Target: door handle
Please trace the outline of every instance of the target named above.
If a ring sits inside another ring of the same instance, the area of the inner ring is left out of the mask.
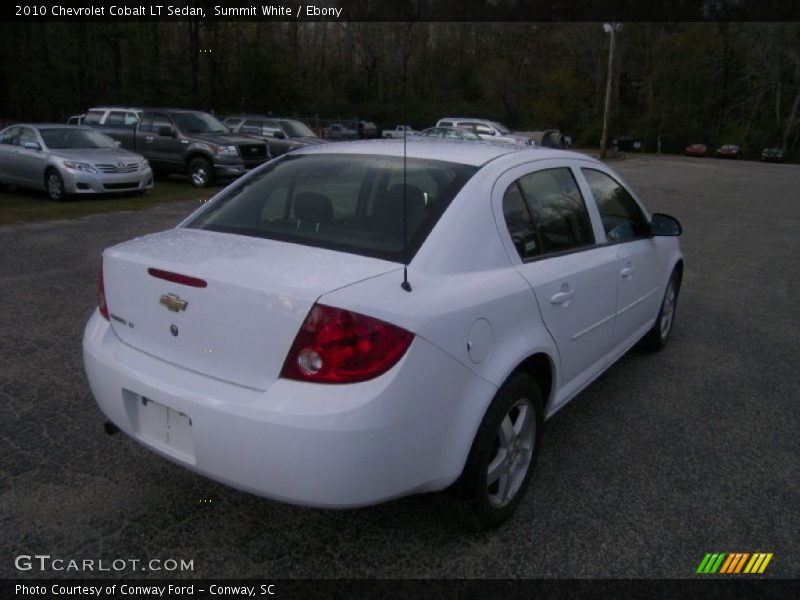
[[[574,295],[574,289],[568,289],[557,293],[551,297],[551,304],[563,304],[570,300]]]
[[[623,278],[627,278],[631,277],[634,273],[635,272],[635,268],[629,265],[624,268],[620,271],[620,273]]]
[[[154,140],[154,136],[151,136],[149,135],[145,137],[146,142],[148,143],[152,143]]]

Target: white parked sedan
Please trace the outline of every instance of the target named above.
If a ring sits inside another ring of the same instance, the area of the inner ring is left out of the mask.
[[[71,194],[124,193],[138,192],[142,193],[153,187],[153,174],[147,160],[140,155],[121,148],[118,142],[89,127],[59,124],[27,124],[23,123],[9,127],[0,132],[0,183],[46,191],[52,200],[61,201]]]
[[[656,350],[668,342],[684,265],[677,238],[681,226],[670,216],[649,213],[611,168],[591,158],[563,151],[494,144],[409,139],[405,141],[385,140],[312,146],[278,158],[231,185],[176,228],[123,243],[103,252],[98,309],[87,324],[83,343],[86,372],[96,400],[109,421],[153,451],[212,479],[270,498],[317,507],[357,507],[415,493],[445,490],[474,522],[487,528],[504,522],[518,505],[530,480],[545,421],[640,339]]]

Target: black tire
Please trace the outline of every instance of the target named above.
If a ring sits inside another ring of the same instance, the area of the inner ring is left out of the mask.
[[[211,163],[208,159],[201,157],[193,158],[189,163],[188,168],[190,180],[193,186],[197,188],[204,188],[213,184],[215,179],[215,175],[213,167]]]
[[[543,402],[538,385],[532,377],[521,373],[514,373],[499,389],[486,412],[473,442],[464,470],[459,478],[444,494],[446,504],[459,519],[465,521],[471,528],[484,529],[495,528],[509,519],[523,497],[529,484],[539,450],[543,424]],[[496,475],[493,482],[490,470]]]
[[[45,176],[45,188],[51,200],[58,202],[66,200],[67,196],[62,178],[56,169],[51,168],[46,171]]]
[[[660,306],[658,316],[653,327],[642,339],[641,346],[645,349],[651,351],[659,351],[664,348],[667,344],[674,325],[676,313],[679,290],[680,290],[680,277],[678,271],[673,271],[667,286],[664,297]]]

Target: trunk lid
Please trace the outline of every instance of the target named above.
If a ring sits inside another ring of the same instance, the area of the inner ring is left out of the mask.
[[[397,264],[382,260],[301,245],[222,233],[187,229],[176,229],[135,239],[106,250],[103,259],[105,293],[112,327],[122,341],[157,358],[217,378],[261,390],[267,389],[278,377],[289,349],[313,303],[323,294],[399,268]],[[202,280],[207,286],[200,287],[169,281],[147,272],[154,269]]]

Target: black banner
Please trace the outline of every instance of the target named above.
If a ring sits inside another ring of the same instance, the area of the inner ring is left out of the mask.
[[[370,22],[409,21],[472,22],[480,21],[503,22],[521,21],[534,22],[561,21],[761,21],[800,21],[800,4],[791,0],[664,0],[657,2],[643,0],[336,0],[175,0],[96,2],[89,0],[33,0],[29,2],[2,3],[2,18],[6,21],[120,21],[191,20],[212,21],[349,21]]]
[[[741,598],[780,599],[797,598],[800,593],[800,583],[793,580],[742,578],[711,578],[676,580],[435,580],[261,580],[254,579],[232,580],[127,580],[75,579],[53,580],[0,580],[0,597],[7,599],[37,598],[54,599],[96,598],[102,600],[134,598],[167,598],[171,600],[218,598],[255,598],[289,600],[341,599],[382,600],[418,598],[432,599],[448,599],[501,598],[505,600],[538,598],[579,600],[600,598],[653,600],[684,597],[710,599],[719,598]]]

